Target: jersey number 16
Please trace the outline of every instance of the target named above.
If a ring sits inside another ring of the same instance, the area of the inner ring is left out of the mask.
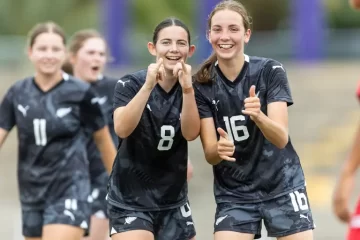
[[[235,141],[234,140],[238,142],[243,141],[249,138],[249,133],[247,128],[245,125],[241,125],[237,126],[236,123],[238,121],[243,121],[245,120],[245,116],[241,115],[237,115],[229,118],[228,116],[224,116],[223,118],[225,123],[226,128],[226,132],[227,132],[229,137],[231,141]]]

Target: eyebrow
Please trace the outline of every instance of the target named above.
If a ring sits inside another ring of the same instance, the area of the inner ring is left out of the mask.
[[[173,41],[173,39],[167,38],[163,39],[159,40],[161,41]],[[175,41],[182,41],[187,42],[187,40],[183,39],[179,39]]]
[[[227,27],[237,27],[241,26],[236,24],[232,24]],[[213,27],[221,27],[223,26],[217,25],[213,25]]]

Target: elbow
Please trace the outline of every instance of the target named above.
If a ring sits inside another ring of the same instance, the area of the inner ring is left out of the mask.
[[[213,158],[215,157],[209,154],[205,153],[205,158],[208,163],[213,166],[216,165],[222,161],[222,159],[218,158],[219,159]]]
[[[192,141],[196,139],[199,135],[199,133],[193,134],[195,133],[191,134],[183,134],[184,138],[188,141]]]
[[[126,131],[126,129],[118,125],[115,125],[114,129],[116,134],[118,134],[116,135],[122,139],[127,138],[130,134],[130,132],[128,131]]]
[[[284,140],[276,144],[276,147],[280,149],[284,149],[287,145],[288,143],[288,139],[287,139],[285,140]]]

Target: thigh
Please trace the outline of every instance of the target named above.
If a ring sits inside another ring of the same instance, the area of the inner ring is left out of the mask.
[[[269,237],[278,237],[276,238],[284,237],[292,235],[292,238],[285,238],[288,239],[298,239],[296,234],[301,233],[300,235],[304,235],[302,239],[306,240],[313,238],[304,237],[312,235],[312,231],[315,227],[305,186],[304,188],[295,191],[280,197],[267,201],[263,203],[262,212],[264,220],[264,223],[268,232]],[[308,234],[310,229],[311,234]],[[302,233],[303,232],[308,232],[306,233]]]
[[[43,233],[42,240],[81,240],[84,234],[84,230],[78,227],[73,226],[65,224],[47,224],[49,225],[44,225],[43,229]]]
[[[39,238],[40,240],[42,235],[43,221],[43,211],[41,210],[22,210],[22,232],[23,236],[27,239],[33,239]]]
[[[88,233],[89,229],[90,221],[91,206],[89,202],[76,199],[67,198],[65,199],[61,199],[47,206],[44,212],[44,226],[49,225],[66,225],[61,227],[62,228],[67,227],[65,226],[72,227],[69,231],[74,228],[78,229],[83,235]]]
[[[109,228],[110,235],[112,239],[123,240],[130,239],[128,240],[137,239],[143,239],[136,236],[142,237],[140,236],[152,236],[152,240],[154,231],[153,226],[153,220],[151,215],[147,212],[133,211],[119,208],[112,205],[108,204]],[[146,239],[150,239],[147,237],[143,238]]]
[[[107,187],[108,175],[105,171],[104,173],[98,176],[93,179],[91,179],[91,196],[90,194],[92,207],[91,209],[92,213],[91,213],[94,217],[102,219],[108,218],[107,213],[107,200],[106,202]]]
[[[157,223],[155,236],[156,240],[169,240],[167,239],[176,240],[189,240],[194,238],[196,234],[194,223],[192,218],[192,214],[190,204],[186,202],[186,204],[178,208],[169,210],[161,211],[157,216],[158,219],[155,220]]]
[[[83,240],[104,240],[109,239],[109,220],[107,219],[101,219],[94,216],[91,217],[91,222],[90,226],[89,235]]]
[[[234,236],[244,236],[238,239],[251,239],[255,237],[256,239],[261,237],[261,216],[259,210],[259,204],[257,203],[240,204],[226,203],[217,204],[217,206],[215,217],[214,229],[215,233],[215,238],[218,240],[226,239],[230,239]]]

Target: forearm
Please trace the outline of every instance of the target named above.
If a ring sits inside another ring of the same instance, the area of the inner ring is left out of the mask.
[[[204,150],[205,156],[206,159],[208,163],[212,165],[216,165],[220,163],[222,160],[218,154],[217,149],[217,144],[214,144],[214,146]]]
[[[183,92],[183,101],[181,115],[181,127],[182,133],[185,139],[189,141],[191,141],[197,138],[200,132],[200,120],[199,113],[197,107],[195,97],[194,90],[195,89],[191,88]]]
[[[339,179],[336,189],[334,193],[334,203],[345,201],[349,201],[354,184],[354,175],[349,175],[345,173],[342,173]]]
[[[6,139],[9,132],[2,128],[0,128],[0,150],[2,146]]]
[[[260,112],[260,115],[255,122],[267,140],[273,144],[274,145],[281,149],[285,147],[287,145],[288,141],[288,130],[282,126],[278,123],[272,120],[262,112]]]
[[[143,86],[140,90],[135,96],[124,108],[118,116],[114,115],[115,131],[120,138],[125,138],[129,136],[134,130],[138,124],[140,120],[149,97],[152,90]]]
[[[103,163],[106,169],[109,174],[111,173],[114,160],[116,156],[116,148],[110,136],[110,134],[106,128],[107,133],[101,133],[99,132],[94,134],[94,139],[97,147],[101,155]],[[100,131],[104,131],[106,130],[102,130]]]

